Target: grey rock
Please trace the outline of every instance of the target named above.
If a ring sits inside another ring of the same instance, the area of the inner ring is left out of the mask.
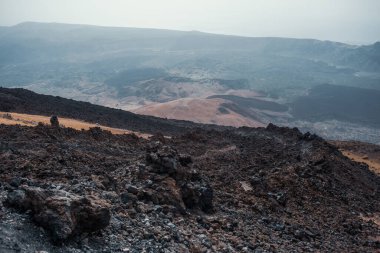
[[[24,210],[30,210],[33,218],[35,222],[50,232],[52,236],[53,241],[59,243],[74,235],[86,232],[93,232],[105,228],[109,224],[111,215],[109,209],[101,200],[84,197],[60,190],[45,190],[38,187],[22,187],[24,188],[9,193],[7,199],[7,203],[12,206]]]

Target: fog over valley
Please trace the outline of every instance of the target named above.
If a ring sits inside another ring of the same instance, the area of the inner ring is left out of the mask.
[[[243,37],[196,32],[135,28],[121,28],[63,24],[26,22],[13,26],[0,28],[1,67],[0,72],[1,85],[5,87],[21,87],[45,94],[55,95],[155,116],[193,121],[201,123],[241,126],[264,126],[271,122],[281,125],[298,127],[303,131],[310,131],[332,139],[351,139],[379,143],[380,105],[379,93],[380,87],[380,43],[358,46],[336,42],[307,39],[256,37]],[[211,109],[206,116],[204,111],[197,109],[191,99],[201,101]]]

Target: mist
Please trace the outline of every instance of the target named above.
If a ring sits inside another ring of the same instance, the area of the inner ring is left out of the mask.
[[[334,1],[324,0],[286,0],[282,1],[272,0],[211,0],[203,1],[163,0],[159,1],[143,0],[138,1],[130,0],[113,0],[109,1],[101,0],[68,0],[64,1],[54,0],[0,0],[0,26],[11,26],[25,21],[54,22],[77,24],[88,24],[105,26],[159,28],[181,30],[195,30],[213,33],[260,37],[277,37],[310,38],[337,41],[355,44],[369,44],[380,40],[380,18],[378,14],[380,10],[380,2],[376,0],[338,0]]]

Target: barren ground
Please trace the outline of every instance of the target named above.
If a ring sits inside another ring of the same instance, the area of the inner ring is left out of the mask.
[[[50,122],[50,118],[46,116],[16,113],[12,113],[0,112],[0,124],[11,125],[33,126],[37,126],[40,122],[49,126]],[[99,127],[104,130],[107,130],[114,134],[129,134],[133,133],[141,137],[149,137],[150,135],[118,128],[114,128],[101,125],[97,124],[90,123],[74,119],[67,118],[63,118],[59,117],[60,125],[78,130],[83,130],[81,129],[87,130],[94,127]],[[5,115],[10,115],[12,118],[9,118]]]
[[[342,153],[349,158],[354,161],[367,164],[370,169],[376,173],[380,175],[380,146],[373,144],[355,141],[332,141],[331,143],[339,148]]]
[[[215,124],[227,126],[233,126],[238,127],[242,126],[257,127],[265,126],[262,123],[243,116],[228,109],[224,111],[219,111],[219,109],[223,103],[229,103],[223,99],[205,99],[185,98],[163,103],[157,103],[141,107],[133,111],[135,113],[154,116],[162,118],[185,120],[190,120],[197,123],[211,124]]]

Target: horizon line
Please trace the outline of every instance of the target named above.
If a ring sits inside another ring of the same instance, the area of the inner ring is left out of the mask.
[[[0,27],[9,27],[7,28],[16,27],[25,24],[51,24],[64,25],[81,26],[98,27],[105,28],[134,29],[138,29],[157,30],[178,32],[191,33],[191,32],[196,33],[200,33],[212,35],[227,36],[233,37],[248,38],[269,38],[284,39],[307,40],[312,40],[316,41],[336,43],[349,45],[354,46],[359,46],[372,45],[380,42],[380,39],[373,42],[365,42],[343,41],[337,41],[329,39],[325,39],[305,37],[296,37],[274,36],[254,36],[239,34],[228,34],[215,32],[195,30],[186,30],[165,28],[143,27],[126,26],[104,25],[91,24],[81,23],[67,23],[52,21],[53,22],[39,21],[24,21],[11,25],[0,25]]]

